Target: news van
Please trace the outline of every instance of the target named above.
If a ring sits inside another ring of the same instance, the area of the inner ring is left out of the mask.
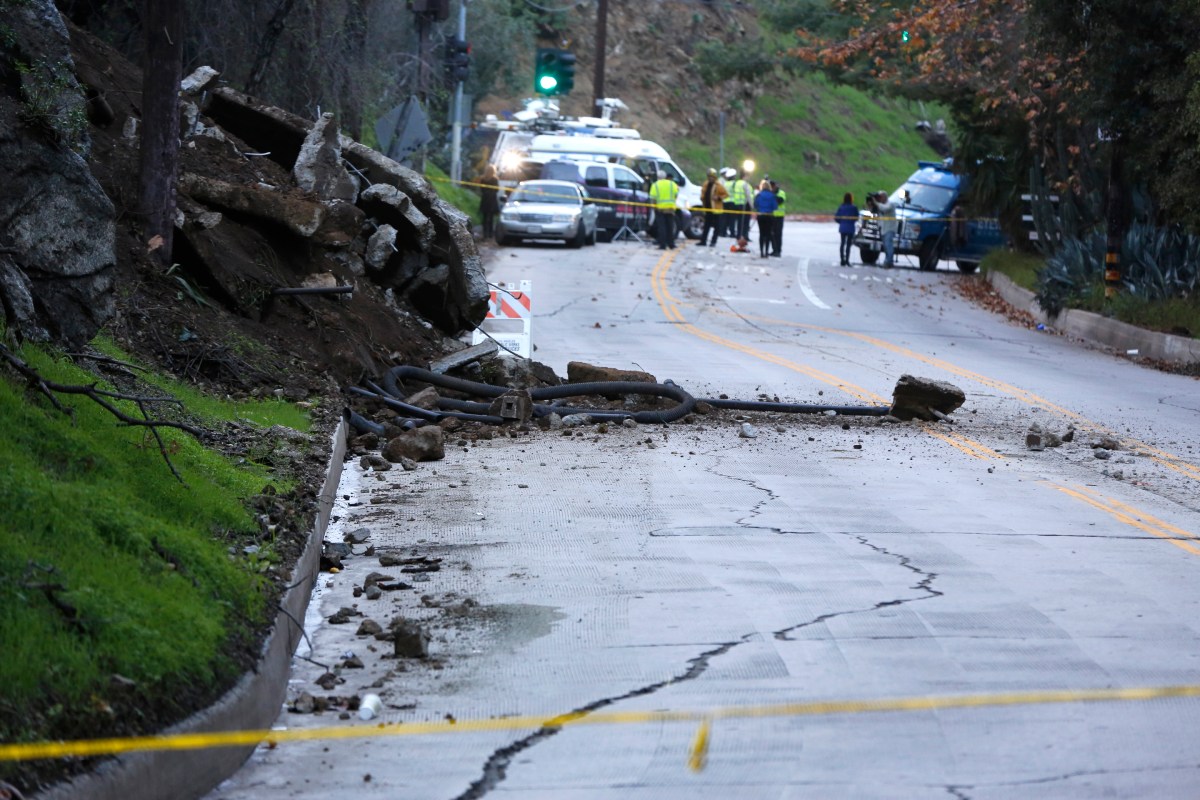
[[[646,181],[655,181],[659,170],[681,187],[677,202],[677,226],[688,238],[698,239],[703,229],[703,214],[691,211],[701,206],[701,187],[690,180],[686,174],[671,158],[667,151],[656,143],[638,138],[623,138],[565,133],[561,134],[528,134],[501,138],[492,157],[500,173],[502,185],[505,178],[520,180],[539,175],[541,166],[555,160],[587,161],[622,164],[637,173]]]

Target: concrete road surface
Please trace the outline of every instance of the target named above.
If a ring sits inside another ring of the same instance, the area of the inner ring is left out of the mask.
[[[956,271],[837,267],[835,226],[788,222],[782,259],[687,245],[673,252],[628,242],[575,250],[538,244],[496,250],[488,274],[497,283],[531,279],[535,357],[564,375],[570,360],[648,371],[699,396],[867,406],[885,404],[902,373],[955,383],[968,397],[949,423],[889,423],[877,417],[772,415],[755,411],[702,415],[668,426],[588,425],[574,429],[451,433],[445,460],[379,473],[348,464],[328,539],[366,526],[373,551],[324,579],[308,623],[313,649],[296,660],[291,697],[335,698],[323,713],[281,712],[278,727],[313,738],[264,745],[211,799],[284,798],[1002,798],[1193,797],[1200,774],[1200,385],[1008,321],[962,299]],[[430,631],[429,659],[395,658],[391,643],[356,634],[364,618],[386,625],[398,616]],[[372,600],[352,594],[372,571],[412,585]],[[380,694],[381,717],[363,722],[337,698]],[[1026,449],[1030,424],[1074,440],[1040,451]],[[380,565],[379,556],[422,560],[419,573]],[[330,668],[345,681],[326,691],[314,683]],[[344,606],[362,613],[343,625],[325,621]]]

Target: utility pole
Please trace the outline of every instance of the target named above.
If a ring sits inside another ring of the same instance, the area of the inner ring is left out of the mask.
[[[459,79],[456,84],[453,111],[452,137],[451,172],[450,179],[459,183],[462,179],[461,150],[462,126],[463,80]],[[459,42],[466,42],[466,17],[468,0],[460,0],[457,36]]]
[[[600,103],[605,96],[605,89],[604,84],[607,29],[607,18],[608,0],[598,0],[595,51],[595,60],[593,84],[593,113],[599,113]]]

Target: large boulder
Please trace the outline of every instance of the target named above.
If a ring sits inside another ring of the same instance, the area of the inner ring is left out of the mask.
[[[30,70],[9,72],[17,77],[0,88],[0,172],[4,182],[0,197],[0,220],[5,221],[0,240],[0,305],[10,331],[22,337],[77,346],[87,342],[114,313],[115,254],[115,209],[92,175],[81,153],[87,152],[84,100],[73,75],[67,32],[52,0],[31,0],[9,6],[4,20],[12,35],[0,38],[0,62],[34,64]]]

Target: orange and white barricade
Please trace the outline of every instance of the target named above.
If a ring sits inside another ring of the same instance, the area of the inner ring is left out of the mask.
[[[484,320],[472,334],[472,345],[481,343],[489,338],[494,339],[500,346],[525,358],[532,358],[531,321],[531,280],[522,280],[519,285],[507,284],[490,292],[488,313]]]

